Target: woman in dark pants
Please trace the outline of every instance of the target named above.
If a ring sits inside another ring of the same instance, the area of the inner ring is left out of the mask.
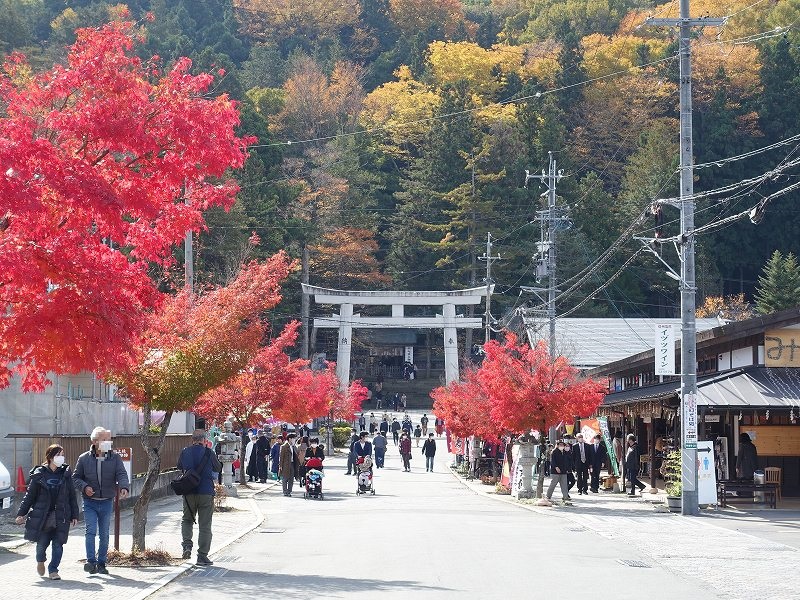
[[[40,576],[45,576],[46,549],[51,546],[51,560],[48,568],[49,578],[53,580],[61,580],[58,571],[63,552],[63,545],[67,542],[70,526],[77,525],[78,509],[75,491],[72,483],[70,466],[66,465],[62,446],[52,445],[46,449],[44,464],[33,468],[26,493],[21,503],[16,522],[20,524],[25,523],[25,539],[37,543],[36,553],[37,571]]]
[[[646,486],[638,479],[638,475],[640,467],[640,456],[637,445],[636,438],[630,433],[627,440],[628,446],[626,450],[624,467],[626,475],[631,487],[629,496],[635,496],[637,486],[642,492]]]

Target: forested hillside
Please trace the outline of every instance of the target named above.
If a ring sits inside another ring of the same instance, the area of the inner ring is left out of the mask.
[[[241,102],[243,132],[259,138],[243,171],[236,174],[242,189],[234,210],[207,213],[208,231],[198,237],[196,252],[200,281],[224,281],[246,254],[252,231],[261,239],[255,251],[264,257],[283,247],[297,258],[308,248],[311,283],[325,287],[439,289],[483,284],[486,232],[498,240],[492,250],[504,258],[493,267],[501,313],[532,299],[520,293],[520,285],[535,285],[535,252],[540,230],[533,217],[543,206],[542,187],[524,187],[525,171],[541,172],[551,150],[566,177],[559,182],[558,199],[572,223],[559,237],[559,279],[572,277],[613,246],[616,252],[559,305],[559,313],[577,304],[617,272],[640,246],[629,234],[654,235],[654,220],[645,212],[654,200],[677,194],[678,129],[676,32],[642,25],[646,15],[677,16],[678,2],[656,5],[636,0],[131,0],[124,5],[96,0],[0,0],[0,52],[20,51],[42,69],[62,60],[77,27],[97,25],[118,17],[140,22],[142,58],[168,62],[183,55],[193,58],[195,70],[225,70],[215,92],[226,92]],[[704,0],[693,2],[693,15],[731,16],[723,27],[698,30],[694,47],[694,106],[696,191],[719,189],[790,163],[775,175],[698,200],[698,225],[734,215],[798,180],[800,168],[790,168],[800,149],[800,0]],[[707,295],[744,292],[750,297],[762,266],[775,249],[800,254],[799,192],[773,200],[757,226],[744,218],[698,239],[698,304]],[[676,286],[653,256],[642,253],[605,289],[575,315],[675,315],[678,299]],[[299,285],[289,284],[277,322],[299,315]],[[677,209],[665,206],[663,236],[676,233]],[[667,245],[663,258],[676,265],[675,251]],[[752,152],[738,161],[723,159]]]

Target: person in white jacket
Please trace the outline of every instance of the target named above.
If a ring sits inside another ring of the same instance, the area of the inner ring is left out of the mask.
[[[251,469],[249,469],[250,461],[253,456],[253,450],[255,446],[255,441],[257,436],[251,432],[249,436],[250,440],[247,445],[245,450],[244,467],[245,471],[244,472],[248,474],[248,481],[253,482],[255,479],[255,475],[251,473]]]

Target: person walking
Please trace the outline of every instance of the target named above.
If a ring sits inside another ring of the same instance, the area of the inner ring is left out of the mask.
[[[44,577],[47,547],[51,547],[51,559],[47,569],[48,577],[52,580],[60,580],[59,567],[63,552],[63,545],[67,542],[70,526],[76,526],[78,518],[78,506],[70,468],[66,463],[63,448],[59,445],[53,444],[46,449],[43,464],[35,467],[30,471],[30,479],[16,517],[16,524],[25,524],[24,539],[37,543],[36,550],[37,573]]]
[[[435,431],[437,436],[440,437],[443,435],[445,422],[444,423],[444,419],[437,417],[435,420]]]
[[[422,453],[426,460],[426,472],[433,472],[434,459],[436,452],[436,443],[434,438],[434,434],[431,432],[429,435],[427,440],[423,443]]]
[[[403,431],[407,433],[411,437],[413,430],[413,425],[411,419],[407,413],[405,413],[403,419],[401,426]]]
[[[403,393],[400,398],[400,405],[401,409],[405,411],[407,408],[407,397],[405,393]]]
[[[388,436],[389,426],[388,420],[386,415],[384,415],[381,422],[379,426],[379,431],[386,437]]]
[[[256,480],[257,476],[257,464],[255,452],[256,440],[258,439],[256,434],[250,434],[248,443],[245,450],[245,472],[248,477],[248,482],[252,482]]]
[[[546,494],[547,500],[552,500],[552,496],[555,489],[556,485],[560,485],[561,492],[563,501],[568,501],[571,499],[568,492],[568,484],[567,469],[568,469],[566,444],[563,440],[559,440],[556,447],[551,454],[551,480]]]
[[[362,412],[359,417],[358,422],[358,427],[359,431],[367,430],[366,429],[366,419],[364,413]]]
[[[638,479],[638,475],[640,467],[640,456],[636,439],[633,434],[629,434],[627,439],[628,445],[626,452],[624,463],[626,476],[631,485],[631,489],[629,493],[631,497],[635,496],[635,488],[638,487],[642,492],[646,486]]]
[[[87,560],[83,569],[90,574],[109,574],[106,565],[108,548],[110,519],[113,509],[113,500],[119,488],[119,500],[125,499],[129,493],[129,480],[120,456],[112,451],[113,444],[110,431],[99,426],[94,428],[90,436],[92,444],[89,451],[79,455],[72,478],[72,482],[76,490],[82,493],[85,525],[85,543]],[[96,537],[99,543],[95,552]]]
[[[599,493],[599,483],[600,473],[607,460],[608,456],[606,448],[602,441],[602,437],[599,433],[594,436],[593,442],[590,448],[591,477],[590,488],[593,493]]]
[[[192,435],[192,444],[181,451],[177,463],[177,468],[184,472],[192,470],[199,476],[199,484],[193,492],[183,496],[183,513],[181,525],[183,557],[185,561],[191,558],[194,522],[198,523],[197,566],[209,566],[214,563],[208,558],[212,537],[212,521],[214,509],[214,482],[217,474],[222,470],[222,466],[215,453],[205,446],[206,432],[202,429],[196,429]]]
[[[267,459],[270,453],[270,443],[264,430],[260,430],[258,436],[256,443],[256,447],[255,451],[256,455],[256,463],[257,475],[260,482],[263,483],[267,482],[268,474]]]
[[[422,432],[421,425],[418,424],[415,428],[413,433],[415,440],[415,447],[419,447],[421,436],[422,438]]]
[[[295,443],[296,434],[292,432],[287,435],[287,440],[280,446],[279,461],[279,474],[282,480],[282,487],[284,496],[291,496],[295,478],[297,473],[297,447]]]
[[[347,470],[346,475],[356,474],[357,476],[357,471],[355,467],[355,463],[356,457],[354,448],[354,444],[359,440],[359,436],[354,428],[351,431],[351,435],[349,439],[348,446],[349,451],[348,453]]]
[[[399,445],[399,449],[403,462],[404,472],[410,472],[411,448],[411,441],[406,431],[404,431],[400,437]]]
[[[375,454],[375,458],[376,468],[384,468],[385,456],[388,442],[384,433],[380,432],[373,438],[372,443]]]
[[[427,438],[428,432],[428,426],[429,420],[426,414],[423,414],[423,416],[420,421],[420,423],[422,431],[422,436]]]
[[[396,418],[392,419],[391,429],[395,446],[397,446],[399,442],[399,437],[401,429],[401,425]]]
[[[371,413],[370,417],[369,430],[370,435],[374,435],[377,430],[378,426],[378,422],[377,418],[374,413]]]
[[[356,456],[356,461],[360,458],[367,457],[367,456],[371,457],[373,447],[371,442],[367,438],[368,435],[366,431],[361,431],[358,439],[354,444],[353,448]]]
[[[584,442],[583,434],[576,434],[577,443],[572,448],[572,459],[577,476],[578,494],[588,494],[588,483],[590,464],[590,446]]]
[[[270,471],[275,481],[280,479],[279,473],[280,469],[280,449],[282,445],[282,442],[279,437],[272,446],[270,450]]]

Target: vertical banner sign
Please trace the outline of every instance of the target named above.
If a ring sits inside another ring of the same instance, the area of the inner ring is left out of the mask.
[[[676,375],[675,360],[675,327],[671,324],[657,324],[656,329],[655,352],[655,375]]]
[[[711,441],[701,441],[697,443],[698,457],[698,504],[717,504],[716,475],[713,444],[715,444]]]
[[[696,394],[684,394],[683,401],[683,421],[682,425],[683,433],[684,448],[697,448],[697,415]]]
[[[608,461],[612,466],[613,473],[615,477],[620,477],[618,465],[613,448],[608,426],[608,422],[606,417],[599,417],[597,420],[607,451]]]
[[[413,364],[414,362],[414,347],[412,346],[405,346],[404,351],[404,361]]]

